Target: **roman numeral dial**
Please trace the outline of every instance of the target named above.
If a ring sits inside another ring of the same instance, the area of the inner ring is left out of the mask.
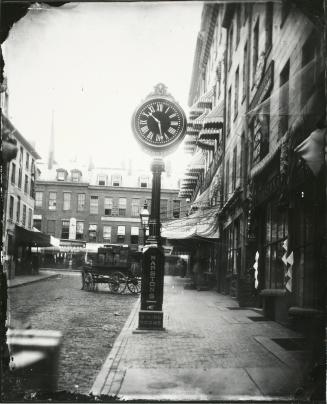
[[[133,116],[133,129],[137,139],[143,144],[153,149],[164,150],[168,149],[170,145],[177,144],[184,135],[186,127],[186,120],[184,112],[179,105],[167,97],[158,97],[146,100],[136,111]]]

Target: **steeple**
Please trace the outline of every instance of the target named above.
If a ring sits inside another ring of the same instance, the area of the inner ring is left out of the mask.
[[[52,110],[51,123],[50,143],[49,147],[48,164],[48,169],[52,169],[54,162],[55,162],[54,157],[55,150],[54,137],[54,110]]]

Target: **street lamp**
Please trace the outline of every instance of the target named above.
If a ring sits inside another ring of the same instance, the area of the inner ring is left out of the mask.
[[[144,235],[144,245],[146,241],[146,230],[148,226],[149,222],[149,218],[150,214],[147,207],[148,207],[147,202],[146,200],[143,207],[143,208],[140,213],[141,224],[143,229]]]

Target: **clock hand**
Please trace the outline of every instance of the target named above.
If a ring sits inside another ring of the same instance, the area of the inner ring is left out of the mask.
[[[158,119],[158,125],[160,134],[162,137],[161,124],[161,123]]]
[[[150,115],[159,125],[160,121],[158,119],[154,117],[152,112],[151,111]]]

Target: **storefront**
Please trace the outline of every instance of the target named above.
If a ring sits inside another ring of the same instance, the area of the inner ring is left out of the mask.
[[[217,218],[217,208],[209,208],[205,209],[199,209],[191,215],[187,216],[182,219],[163,223],[161,236],[174,246],[174,255],[177,252],[188,257],[187,262],[188,269],[187,272],[193,279],[194,287],[200,290],[205,290],[213,288],[217,289],[217,275],[218,271],[217,264],[218,260],[219,234]]]

